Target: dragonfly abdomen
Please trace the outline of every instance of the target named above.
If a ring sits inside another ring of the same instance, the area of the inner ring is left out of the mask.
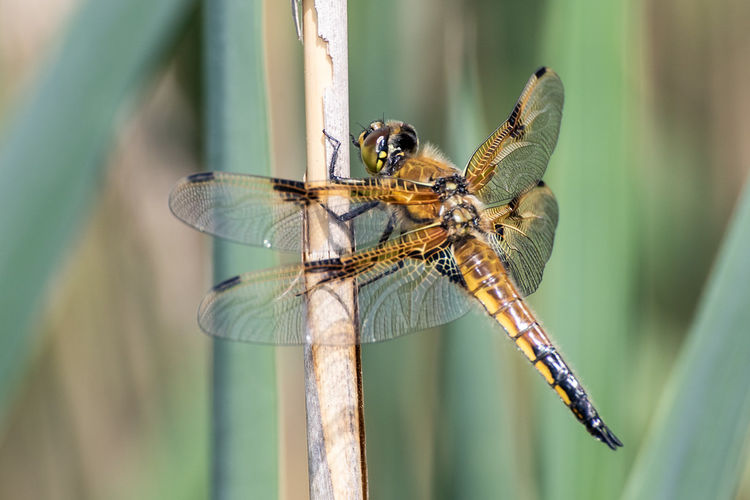
[[[505,269],[501,261],[491,248],[478,240],[471,238],[454,246],[454,255],[467,287],[468,292],[478,300],[489,314],[496,320],[552,388],[556,391],[561,399],[592,435],[614,449],[623,445],[603,422],[587,395],[582,385],[565,362],[526,303]]]

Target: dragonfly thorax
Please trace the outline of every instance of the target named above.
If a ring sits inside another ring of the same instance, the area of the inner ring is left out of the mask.
[[[468,195],[467,184],[466,179],[460,175],[456,174],[450,176],[438,178],[433,185],[432,189],[439,194],[442,201],[445,201],[456,195],[461,196]]]
[[[473,230],[479,227],[481,204],[476,197],[468,193],[466,179],[462,176],[457,174],[437,179],[433,186],[433,190],[439,194],[442,203],[439,214],[442,226],[448,230],[450,238],[454,238],[467,235]]]
[[[473,195],[462,195],[454,194],[443,201],[440,212],[442,226],[448,230],[449,237],[453,239],[460,237],[465,236],[479,228],[480,220],[479,202]]]

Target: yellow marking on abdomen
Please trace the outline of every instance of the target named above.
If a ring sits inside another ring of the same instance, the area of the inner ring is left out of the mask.
[[[459,240],[453,244],[453,251],[457,265],[463,277],[468,292],[478,300],[493,319],[497,321],[552,388],[556,391],[563,402],[592,435],[606,443],[610,448],[615,449],[622,444],[603,422],[588,397],[580,382],[567,365],[550,340],[530,309],[525,303],[499,257],[488,245],[473,237]]]
[[[481,303],[489,314],[499,323],[521,352],[531,361],[535,368],[556,391],[566,405],[570,406],[571,398],[559,384],[563,378],[570,375],[569,370],[557,353],[553,344],[518,291],[498,257],[491,248],[475,239],[469,239],[454,248],[454,255],[465,281],[467,290]]]
[[[568,406],[570,406],[571,401],[569,396],[567,394],[563,389],[563,388],[558,385],[554,385],[554,388],[557,393],[564,403]]]

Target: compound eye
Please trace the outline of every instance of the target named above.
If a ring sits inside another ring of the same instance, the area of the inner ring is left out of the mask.
[[[396,149],[400,150],[409,155],[415,154],[418,148],[418,137],[415,129],[410,125],[403,123],[398,132],[394,134],[392,141],[392,146]]]
[[[369,129],[362,133],[358,140],[360,147],[360,152],[363,163],[370,174],[377,175],[386,163],[387,159],[388,138],[390,134],[390,128],[384,125],[380,122],[374,122]],[[378,125],[378,127],[373,126]]]
[[[380,121],[374,121],[369,124],[367,128],[363,130],[358,139],[358,146],[361,146],[363,142],[372,132],[380,130],[386,127],[384,123]]]

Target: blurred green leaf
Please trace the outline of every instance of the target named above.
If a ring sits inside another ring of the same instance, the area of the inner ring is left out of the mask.
[[[625,387],[632,364],[628,347],[637,315],[634,305],[636,274],[633,265],[637,233],[633,224],[636,201],[632,187],[639,152],[631,147],[638,122],[626,85],[634,70],[623,48],[637,42],[634,38],[633,3],[577,0],[563,3],[550,2],[546,11],[544,63],[559,73],[565,87],[565,103],[558,146],[551,159],[545,180],[559,199],[560,217],[553,253],[540,288],[530,301],[538,306],[540,318],[582,382],[605,422],[626,446],[615,453],[592,438],[551,391],[542,385],[536,385],[538,407],[535,411],[540,439],[541,494],[543,498],[612,499],[619,491],[635,442],[628,433],[628,399]]]
[[[260,174],[269,174],[270,166],[263,53],[262,0],[218,0],[205,4],[205,63],[207,162],[211,169]],[[276,405],[275,351],[273,347],[214,340],[213,365],[213,461],[212,497],[217,499],[274,498],[278,497],[278,439]],[[252,249],[229,243],[215,242],[214,276],[218,281],[246,271],[270,266],[274,263],[272,253],[264,249]]]
[[[55,270],[84,216],[97,189],[103,157],[110,143],[118,112],[146,80],[172,43],[194,2],[189,0],[129,0],[92,0],[85,4],[75,16],[32,90],[5,128],[0,143],[0,199],[2,203],[0,218],[0,315],[4,319],[0,340],[0,420],[29,356],[32,320],[50,274]]]
[[[630,476],[624,498],[633,500],[642,498],[719,499],[734,498],[747,451],[748,433],[750,426],[750,341],[747,328],[750,323],[750,258],[750,183],[746,183],[745,189],[707,286],[691,331],[672,373],[654,421]]]
[[[131,481],[119,481],[121,486],[117,488],[116,493],[108,492],[115,500],[129,500],[135,498],[142,500],[181,499],[206,499],[208,489],[208,466],[206,412],[208,391],[195,389],[206,385],[205,372],[191,373],[187,370],[182,370],[186,390],[170,385],[171,390],[163,392],[164,398],[159,402],[163,404],[164,414],[157,426],[148,430],[142,442],[142,460],[137,474],[131,474]]]

